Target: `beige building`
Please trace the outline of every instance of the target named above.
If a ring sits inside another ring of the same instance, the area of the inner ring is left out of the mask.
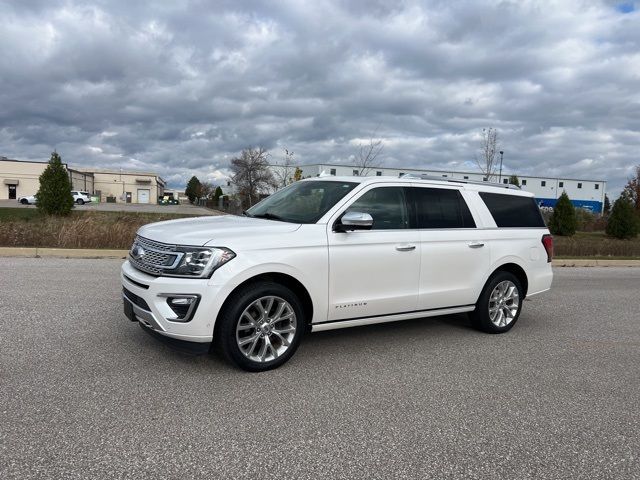
[[[165,181],[154,173],[111,170],[76,168],[70,168],[63,164],[68,173],[72,186],[72,191],[85,191],[94,196],[98,196],[101,202],[111,201],[119,203],[157,203],[159,197],[164,195]],[[0,200],[17,200],[17,198],[36,194],[39,188],[39,178],[49,162],[21,161],[0,157]]]
[[[34,195],[39,190],[39,178],[49,162],[22,161],[14,160],[4,157],[0,157],[0,200],[16,200],[20,197]]]
[[[68,171],[71,182],[72,187],[72,191],[82,191],[87,192],[91,195],[95,194],[94,193],[94,174],[89,172],[84,172],[69,168]]]
[[[90,169],[77,169],[80,172],[93,174],[93,193],[100,198],[100,202],[133,203],[157,203],[159,197],[164,195],[165,181],[154,173],[146,172],[137,172],[114,170]]]

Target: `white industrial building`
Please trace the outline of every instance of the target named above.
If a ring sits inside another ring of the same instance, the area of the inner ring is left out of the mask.
[[[604,205],[604,199],[606,191],[606,180],[595,180],[533,176],[517,174],[522,189],[534,193],[538,202],[541,207],[553,207],[564,190],[575,206],[589,210],[595,213],[601,213]],[[501,179],[497,173],[489,180],[480,173],[476,172],[466,172],[448,171],[428,169],[403,169],[379,167],[374,167],[364,173],[368,176],[390,176],[397,177],[403,174],[426,175],[447,178],[476,181],[487,181],[507,183],[511,174],[503,172]],[[314,177],[320,174],[342,176],[358,176],[362,173],[358,167],[346,165],[328,164],[299,165],[302,172],[302,178]],[[288,167],[287,176],[293,177],[296,167]],[[282,172],[283,166],[273,165],[272,170]]]

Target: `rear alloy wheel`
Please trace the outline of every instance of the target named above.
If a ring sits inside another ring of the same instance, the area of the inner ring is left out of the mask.
[[[28,205],[29,203],[27,199],[21,199],[20,203],[24,205]]]
[[[510,324],[515,318],[519,309],[519,295],[518,288],[511,280],[506,280],[499,283],[493,290],[490,296],[488,308],[489,310],[489,317],[492,323],[497,327],[504,327]]]
[[[510,272],[502,271],[492,276],[487,282],[476,305],[476,309],[470,315],[475,327],[487,333],[504,333],[511,329],[516,322],[520,314],[524,297],[521,284],[517,277]]]
[[[83,199],[79,199],[75,202],[79,205],[83,205],[85,203]]]
[[[217,343],[226,358],[241,368],[248,371],[262,371],[276,368],[285,363],[295,352],[300,342],[305,323],[302,306],[296,295],[284,285],[268,282],[250,285],[235,293],[227,302],[217,321],[215,334]]]

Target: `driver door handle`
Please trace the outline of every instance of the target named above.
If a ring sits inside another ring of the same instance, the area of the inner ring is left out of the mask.
[[[471,242],[467,245],[471,248],[480,248],[484,246],[484,243],[476,241],[472,242]]]
[[[399,245],[395,247],[397,251],[410,251],[415,250],[416,246],[414,245],[410,245],[406,244],[408,245]]]

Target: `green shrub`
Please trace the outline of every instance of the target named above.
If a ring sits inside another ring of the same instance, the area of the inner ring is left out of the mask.
[[[194,203],[196,199],[201,196],[201,183],[196,176],[192,176],[188,182],[185,191],[185,195],[189,198],[190,203]]]
[[[623,195],[615,201],[608,220],[606,230],[607,235],[621,239],[629,239],[637,236],[640,230],[640,221],[631,201],[627,196]]]
[[[40,186],[36,196],[36,201],[38,210],[46,214],[64,216],[69,215],[73,206],[74,201],[71,192],[71,183],[66,170],[63,165],[60,157],[57,152],[53,152],[48,165],[40,176]]]
[[[563,236],[571,236],[575,234],[578,222],[575,208],[571,202],[565,191],[559,198],[549,221],[549,228],[552,234]]]

